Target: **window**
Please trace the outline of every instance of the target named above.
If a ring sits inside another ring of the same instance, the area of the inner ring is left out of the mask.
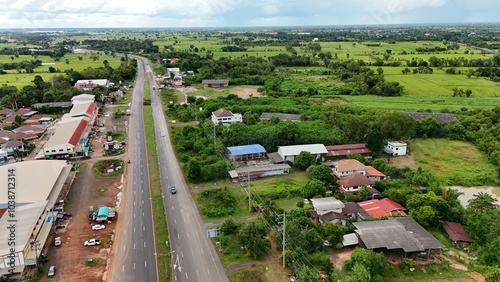
[[[48,153],[51,151],[47,150],[44,152]]]
[[[56,152],[56,150],[51,150],[52,152]]]
[[[64,149],[59,149],[60,152],[64,151],[62,150]]]

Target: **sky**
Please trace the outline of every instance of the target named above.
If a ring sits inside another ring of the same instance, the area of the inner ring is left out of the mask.
[[[0,0],[0,28],[87,28],[164,27],[168,28],[185,27],[233,27],[268,26],[345,25],[374,25],[428,23],[464,23],[499,22],[500,0],[328,0],[126,0]]]

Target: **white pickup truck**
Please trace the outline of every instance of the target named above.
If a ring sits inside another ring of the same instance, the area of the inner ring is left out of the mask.
[[[88,240],[84,242],[84,246],[91,246],[100,245],[100,240],[98,239],[92,239]]]

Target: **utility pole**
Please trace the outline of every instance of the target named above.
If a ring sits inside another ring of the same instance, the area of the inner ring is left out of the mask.
[[[250,172],[248,172],[247,175],[248,179],[247,180],[248,196],[249,201],[248,206],[249,204],[249,212],[251,212],[251,198],[250,183]]]
[[[283,268],[285,268],[285,237],[286,224],[285,219],[286,221],[286,215],[284,211],[283,213],[283,236],[282,240],[283,252],[282,256],[283,258]]]
[[[216,129],[215,131],[216,127],[216,124],[214,124],[213,131],[214,147],[214,152],[216,152]]]

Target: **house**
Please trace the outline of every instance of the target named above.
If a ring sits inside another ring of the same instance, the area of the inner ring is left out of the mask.
[[[278,154],[283,161],[293,163],[296,156],[298,156],[302,151],[308,152],[314,156],[315,156],[317,160],[321,161],[327,152],[326,147],[322,144],[304,144],[306,145],[278,146]]]
[[[27,108],[20,108],[11,115],[15,116],[18,115],[22,117],[26,118],[35,114],[36,114],[36,111],[32,111],[31,109]]]
[[[366,176],[359,173],[353,173],[355,174],[351,174],[344,176],[340,177],[338,184],[339,188],[342,192],[346,192],[355,193],[362,189],[364,187],[371,188],[374,186],[374,182],[366,177]]]
[[[326,146],[327,151],[328,149],[327,157],[338,158],[344,158],[352,154],[359,154],[366,158],[370,158],[371,156],[372,151],[367,148],[365,144],[347,144],[343,145],[334,145]]]
[[[89,79],[87,80],[79,80],[75,83],[74,87],[78,89],[82,89],[87,91],[91,90],[96,87],[100,86],[104,87],[108,87],[112,85],[111,84],[108,79]]]
[[[182,86],[183,84],[182,76],[178,75],[175,75],[173,79],[172,84],[175,86]]]
[[[403,142],[399,141],[391,141],[393,142],[388,142],[384,149],[384,152],[392,156],[401,156],[406,155],[407,151],[407,144]]]
[[[280,120],[285,121],[295,121],[300,122],[301,120],[301,116],[298,114],[293,114],[277,113],[266,112],[262,113],[259,119],[262,120],[269,120],[273,117],[279,118]]]
[[[14,156],[18,153],[16,152],[24,152],[25,150],[25,145],[23,142],[16,140],[10,140],[0,145],[0,149],[2,149],[6,151],[9,157],[10,156]]]
[[[233,182],[245,181],[249,178],[254,178],[271,176],[275,176],[279,175],[288,174],[291,167],[287,164],[265,164],[267,165],[262,165],[239,167],[228,172],[230,177]]]
[[[37,124],[35,125],[24,125],[19,127],[12,130],[13,133],[17,134],[22,133],[29,134],[40,135],[46,132],[47,128],[48,127],[41,125]]]
[[[370,218],[370,216],[358,203],[354,202],[345,202],[341,214],[345,215],[351,219],[362,220]]]
[[[396,217],[385,220],[354,222],[353,224],[356,228],[355,232],[360,240],[360,244],[367,249],[386,252],[389,251],[401,254],[401,257],[413,254],[417,255],[435,253],[444,248],[444,245],[440,242],[421,226],[411,217]]]
[[[376,199],[359,202],[358,205],[364,210],[373,218],[387,217],[394,216],[406,216],[406,210],[403,206],[396,202],[395,202],[388,198],[385,198],[380,200]]]
[[[346,226],[347,222],[349,221],[349,217],[340,213],[331,211],[320,215],[314,210],[310,212],[311,217],[315,222],[319,222],[321,223],[330,222],[334,224],[340,223],[343,225],[341,226]]]
[[[62,157],[66,157],[84,151],[85,144],[81,143],[79,140],[87,138],[90,129],[87,117],[80,117],[78,118],[70,119],[61,121],[53,134],[43,147],[43,151],[45,155],[45,158]]]
[[[456,120],[457,118],[455,114],[447,113],[440,113],[420,112],[403,112],[403,114],[411,117],[417,120],[423,120],[428,117],[431,116],[435,118],[440,124],[444,124],[452,122]]]
[[[327,197],[323,198],[315,198],[311,199],[312,207],[313,205],[313,210],[320,216],[325,214],[331,212],[341,213],[344,207],[344,203],[341,201],[333,197]]]
[[[367,166],[366,166],[357,160],[353,159],[344,159],[333,162],[333,168],[332,170],[334,175],[338,177],[338,178],[352,174],[358,173],[359,174],[366,175]]]
[[[212,122],[216,125],[220,124],[220,123],[226,126],[228,126],[230,123],[237,122],[241,123],[243,121],[242,116],[242,115],[238,113],[234,114],[230,111],[223,109],[219,109],[219,110],[212,112],[212,119],[211,117]]]
[[[0,112],[0,116],[8,117],[9,116],[13,114],[14,112],[14,110],[7,108],[3,108],[5,109],[1,109]]]
[[[204,88],[219,88],[228,87],[229,81],[230,80],[202,80],[202,85],[203,83]]]
[[[180,68],[167,68],[167,73],[169,76],[172,75],[177,76],[175,75],[180,75],[181,71],[180,73]]]
[[[463,227],[460,223],[446,221],[442,223],[442,226],[448,235],[451,241],[455,244],[463,248],[468,248],[470,244],[474,241],[473,240],[466,232]]]
[[[371,180],[376,181],[384,180],[386,179],[386,175],[376,169],[371,166],[367,166],[366,173],[365,175]]]
[[[238,161],[254,159],[261,159],[266,157],[266,151],[264,147],[262,145],[258,144],[253,144],[251,145],[245,145],[241,146],[227,147],[227,149],[229,153],[229,158],[233,160],[234,161]]]

